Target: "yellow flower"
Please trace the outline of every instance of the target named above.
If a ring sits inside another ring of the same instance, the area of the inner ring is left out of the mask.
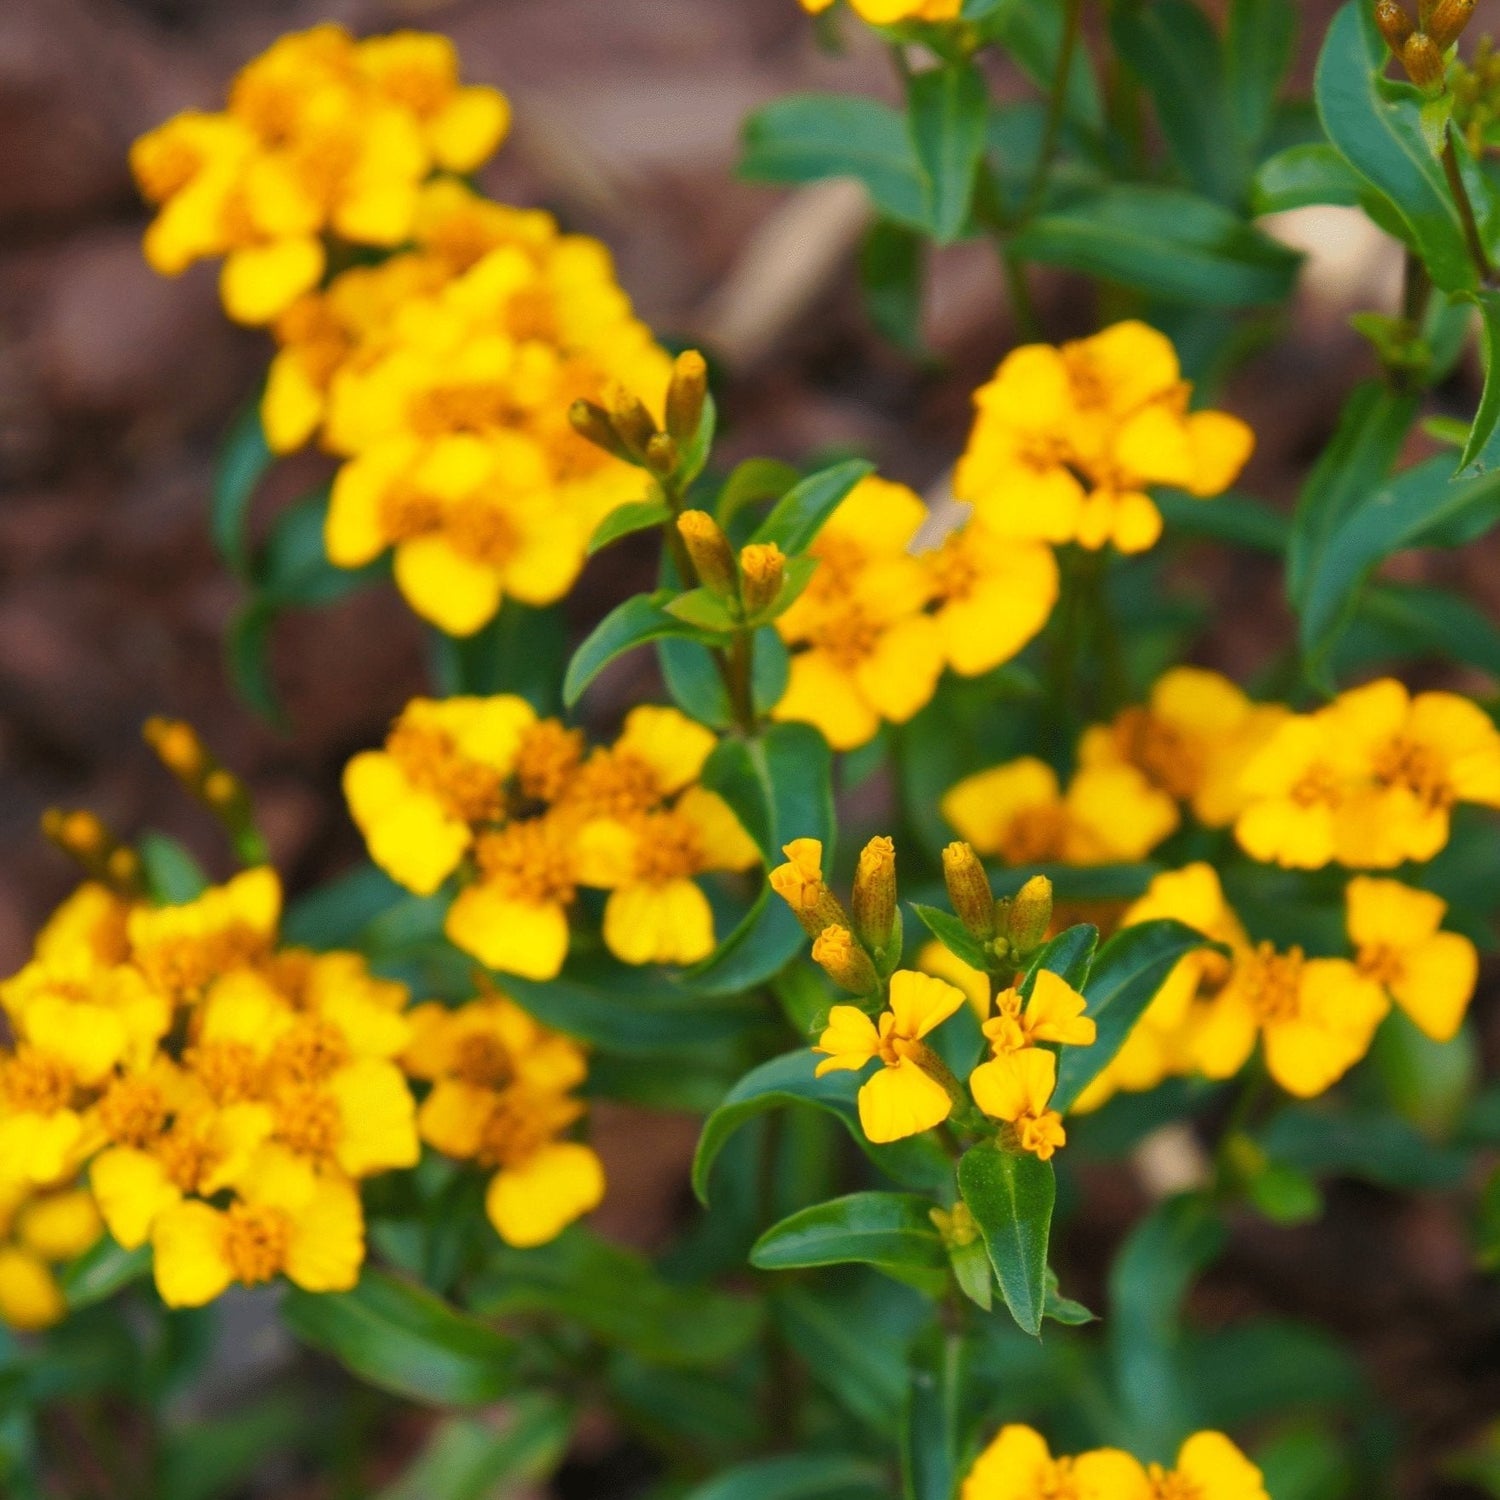
[[[219,1296],[232,1284],[257,1285],[283,1274],[306,1291],[321,1292],[349,1290],[356,1283],[364,1255],[364,1224],[358,1192],[348,1180],[274,1143],[261,1148],[238,1183],[237,1197],[224,1210],[197,1199],[181,1201],[158,1215],[151,1230],[156,1288],[170,1307],[200,1306]]]
[[[978,1018],[982,1021],[988,1016],[990,1008],[990,980],[988,974],[969,965],[935,939],[924,943],[917,956],[917,963],[920,970],[954,985],[960,989]]]
[[[930,1129],[948,1118],[953,1103],[945,1087],[923,1069],[931,1054],[921,1040],[966,1003],[962,991],[940,979],[904,969],[891,976],[889,1009],[879,1017],[878,1026],[858,1008],[844,1004],[831,1008],[828,1025],[814,1050],[826,1054],[816,1070],[818,1077],[835,1070],[857,1071],[875,1059],[882,1065],[858,1090],[859,1117],[866,1137],[873,1143],[889,1142]]]
[[[1195,1071],[1190,1039],[1203,1002],[1215,996],[1230,977],[1232,960],[1205,947],[1184,955],[1176,964],[1114,1058],[1075,1102],[1074,1113],[1085,1113],[1102,1105],[1115,1091],[1140,1092],[1154,1088],[1167,1077]],[[1168,917],[1182,922],[1239,954],[1249,952],[1249,942],[1238,919],[1225,900],[1216,870],[1206,863],[1200,862],[1155,876],[1144,895],[1124,912],[1121,928]]]
[[[1125,710],[1110,724],[1087,729],[1078,746],[1081,766],[1108,766],[1124,762],[1139,768],[1157,788],[1190,805],[1197,820],[1210,828],[1227,827],[1242,808],[1246,796],[1238,783],[1247,762],[1289,714],[1281,705],[1252,703],[1242,690],[1220,674],[1196,667],[1180,667],[1169,670],[1154,684],[1146,705]]]
[[[1029,1426],[1015,1424],[1004,1426],[974,1462],[960,1490],[960,1500],[1065,1500],[1118,1500],[1134,1495],[1138,1477],[1144,1477],[1138,1461],[1119,1450],[1102,1449],[1074,1457],[1053,1457],[1045,1438]]]
[[[1001,1052],[972,1070],[968,1085],[977,1105],[985,1114],[1013,1125],[1019,1147],[1046,1162],[1067,1140],[1060,1114],[1048,1107],[1057,1079],[1057,1054],[1040,1047],[1024,1047],[1019,1050]]]
[[[1197,1066],[1210,1078],[1230,1078],[1249,1059],[1258,1035],[1263,1042],[1266,1065],[1273,1079],[1289,1092],[1305,1099],[1324,1092],[1364,1055],[1389,1006],[1378,984],[1345,959],[1306,958],[1298,947],[1281,953],[1266,942],[1239,957],[1223,990],[1206,1006],[1190,1043]]]
[[[1050,546],[997,536],[975,521],[952,533],[939,548],[925,556],[936,580],[936,622],[942,637],[946,662],[958,674],[971,677],[991,670],[1016,656],[1044,627],[1058,598],[1059,578],[1056,560]]]
[[[1438,930],[1448,907],[1439,896],[1394,881],[1360,876],[1350,881],[1346,891],[1348,931],[1359,970],[1384,988],[1425,1034],[1437,1041],[1449,1041],[1459,1030],[1478,978],[1478,953],[1471,941],[1460,934]]]
[[[938,22],[955,19],[959,16],[963,0],[850,0],[851,8],[867,23],[879,25],[891,25],[906,21]],[[829,8],[835,0],[801,0],[803,7],[811,13],[819,13]]]
[[[1239,782],[1246,803],[1234,821],[1237,841],[1253,858],[1293,868],[1319,868],[1334,858],[1338,845],[1338,831],[1358,783],[1359,770],[1355,748],[1336,729],[1327,709],[1316,714],[1291,717],[1278,726],[1245,766]]]
[[[1205,499],[1228,488],[1249,456],[1254,440],[1245,424],[1221,412],[1187,412],[1191,386],[1182,381],[1175,352],[1166,337],[1139,322],[1121,322],[1088,339],[1060,347],[1030,345],[1014,350],[974,397],[979,414],[955,477],[955,494],[975,505],[979,519],[1001,535],[1099,548],[1110,542],[1126,553],[1147,550],[1161,534],[1161,516],[1145,489],[1156,484],[1177,486]]]
[[[1384,679],[1343,694],[1325,711],[1331,736],[1343,744],[1362,772],[1360,788],[1349,798],[1339,820],[1336,857],[1349,866],[1388,868],[1407,860],[1430,860],[1448,841],[1451,808],[1460,801],[1500,808],[1500,732],[1477,704],[1451,693],[1427,692],[1412,696],[1397,680]]]
[[[0,1323],[21,1331],[37,1331],[58,1322],[66,1313],[66,1302],[52,1269],[81,1255],[98,1240],[104,1228],[90,1194],[84,1189],[69,1188],[37,1194],[13,1188],[0,1191]]]
[[[1178,813],[1174,802],[1131,765],[1087,766],[1077,771],[1064,797],[1053,769],[1035,757],[1022,758],[975,774],[952,786],[942,799],[941,810],[946,821],[980,854],[997,856],[1012,866],[1045,863],[1095,864],[1139,860],[1177,827]]]
[[[995,1015],[984,1022],[982,1029],[996,1056],[1045,1043],[1089,1046],[1096,1040],[1096,1021],[1084,1015],[1087,1001],[1059,975],[1047,970],[1038,970],[1030,997],[1024,1000],[1014,985],[995,997]]]
[[[449,1156],[472,1160],[494,1173],[486,1195],[486,1211],[497,1233],[510,1244],[522,1247],[544,1244],[601,1201],[605,1186],[602,1164],[589,1146],[559,1137],[583,1114],[584,1106],[568,1094],[587,1073],[583,1055],[573,1042],[542,1027],[504,996],[494,995],[449,1012],[438,1006],[421,1007],[414,1017],[416,1035],[406,1060],[409,1072],[434,1083],[417,1117],[423,1139]]]
[[[1123,1500],[1175,1500],[1184,1495],[1199,1497],[1203,1500],[1269,1500],[1261,1472],[1224,1434],[1213,1431],[1203,1431],[1190,1436],[1180,1447],[1175,1468],[1168,1470],[1154,1463],[1147,1466],[1143,1483],[1118,1491]]]
[[[504,695],[488,698],[460,697],[444,700],[414,699],[394,724],[383,751],[364,751],[350,761],[344,772],[344,789],[353,818],[364,834],[372,859],[395,880],[420,895],[432,894],[454,870],[473,842],[475,827],[500,820],[506,812],[504,790],[537,716],[523,698]]]

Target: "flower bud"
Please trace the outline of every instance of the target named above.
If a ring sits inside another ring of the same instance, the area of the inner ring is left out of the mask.
[[[816,939],[825,928],[834,925],[849,927],[849,920],[841,905],[823,880],[821,868],[821,843],[814,839],[797,839],[783,847],[788,862],[772,869],[767,876],[771,887],[787,903],[806,932]]]
[[[105,880],[115,889],[123,893],[134,893],[141,885],[142,871],[140,859],[136,851],[125,846],[117,846],[110,854],[104,865]]]
[[[987,941],[995,935],[995,902],[988,877],[976,853],[968,843],[956,840],[942,850],[942,867],[950,904],[968,931],[977,938]]]
[[[570,425],[584,439],[617,459],[634,464],[637,460],[616,432],[609,415],[601,406],[580,398],[573,402],[568,413]]]
[[[1007,916],[1007,937],[1012,947],[1019,956],[1031,953],[1043,943],[1051,923],[1053,910],[1053,889],[1051,881],[1046,876],[1038,875],[1029,879],[1012,900]]]
[[[739,591],[735,559],[729,541],[713,517],[703,510],[694,509],[683,512],[677,519],[676,525],[702,584],[721,599],[735,599]]]
[[[679,443],[689,442],[696,434],[701,420],[707,392],[707,364],[699,350],[686,350],[675,361],[667,395],[665,414],[668,433]]]
[[[888,837],[879,836],[869,841],[860,854],[853,883],[852,906],[855,929],[863,943],[878,954],[890,945],[895,927],[897,896],[895,843]]]
[[[191,789],[196,788],[211,768],[213,763],[197,732],[185,721],[152,716],[143,727],[143,736],[168,771]]]
[[[106,856],[112,841],[101,821],[93,813],[83,810],[66,811],[56,808],[46,809],[42,817],[42,829],[45,836],[64,852],[81,861],[92,862]]]
[[[879,979],[870,957],[846,926],[834,924],[824,928],[814,941],[812,948],[812,958],[840,987],[857,995],[872,994],[879,988]]]
[[[1456,42],[1469,23],[1475,7],[1475,0],[1439,0],[1425,29],[1439,50],[1445,51]]]
[[[937,1229],[944,1244],[949,1249],[962,1248],[972,1244],[981,1237],[979,1228],[967,1203],[960,1198],[948,1213],[936,1207],[929,1211],[929,1217]]]
[[[1445,75],[1445,66],[1442,51],[1426,32],[1415,32],[1403,46],[1399,58],[1411,81],[1424,90],[1433,89],[1441,85]]]
[[[1392,53],[1399,57],[1402,49],[1416,28],[1405,8],[1396,0],[1379,0],[1375,8],[1376,24]]]
[[[786,558],[780,548],[774,543],[750,544],[741,549],[739,560],[741,579],[741,598],[746,614],[753,616],[773,604],[781,591],[784,578]]]
[[[613,384],[606,394],[606,405],[611,426],[629,452],[639,460],[644,460],[647,453],[647,446],[657,430],[654,420],[640,399],[621,385]]]
[[[666,478],[672,475],[678,467],[680,455],[677,445],[671,437],[664,433],[656,433],[649,438],[645,450],[646,467],[658,478]]]

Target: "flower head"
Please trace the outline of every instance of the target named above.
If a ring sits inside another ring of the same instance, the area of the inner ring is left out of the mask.
[[[1029,1046],[1016,1050],[1004,1050],[973,1070],[968,1083],[976,1104],[986,1115],[1014,1126],[1016,1145],[1046,1161],[1067,1141],[1060,1113],[1047,1107],[1056,1086],[1058,1061],[1055,1052],[1039,1047]]]

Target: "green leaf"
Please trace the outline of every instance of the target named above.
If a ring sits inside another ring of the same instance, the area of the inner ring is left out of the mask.
[[[427,1290],[367,1267],[353,1291],[312,1294],[293,1287],[281,1302],[282,1318],[297,1337],[333,1356],[359,1379],[408,1399],[436,1405],[479,1405],[496,1401],[515,1387],[517,1352],[516,1344],[477,1320],[464,1316]]]
[[[164,904],[182,904],[193,900],[204,892],[211,882],[195,858],[180,842],[165,834],[150,829],[141,836],[138,845],[146,886],[153,899]]]
[[[558,1398],[545,1392],[526,1391],[507,1401],[502,1420],[476,1417],[449,1417],[437,1426],[418,1457],[396,1481],[378,1491],[373,1500],[489,1500],[512,1491],[513,1486],[533,1484],[550,1476],[564,1457],[573,1428],[573,1414]]]
[[[1052,1165],[1028,1153],[1012,1154],[987,1142],[970,1148],[959,1161],[958,1180],[963,1198],[978,1225],[1007,1306],[1018,1325],[1029,1334],[1039,1337],[1046,1303],[1047,1251],[1055,1194],[1055,1178]]]
[[[247,530],[248,513],[260,481],[276,461],[266,442],[260,414],[260,398],[258,394],[233,422],[218,458],[210,502],[211,531],[217,551],[238,578],[250,577],[250,551]]]
[[[1098,1321],[1096,1315],[1081,1303],[1061,1294],[1056,1273],[1049,1268],[1047,1275],[1047,1286],[1044,1316],[1065,1326],[1075,1327]]]
[[[275,689],[270,666],[270,649],[272,632],[277,616],[276,610],[264,601],[253,599],[237,612],[226,635],[225,644],[226,665],[229,677],[241,699],[268,724],[280,730],[286,727],[286,714]]]
[[[1291,1226],[1316,1220],[1322,1214],[1323,1198],[1317,1184],[1303,1172],[1283,1164],[1271,1163],[1263,1170],[1252,1175],[1246,1185],[1251,1202],[1267,1219],[1284,1226]]]
[[[766,1230],[751,1249],[749,1262],[761,1270],[784,1270],[862,1262],[918,1286],[946,1285],[948,1258],[930,1215],[931,1201],[912,1194],[860,1192],[805,1208]]]
[[[960,1420],[963,1413],[965,1362],[965,1340],[940,1326],[925,1329],[913,1349],[910,1367],[910,1380],[900,1433],[904,1500],[952,1500],[959,1478]]]
[[[805,552],[835,509],[859,482],[874,471],[874,465],[862,460],[851,460],[817,472],[800,482],[781,498],[750,540],[756,543],[775,543],[789,557]]]
[[[808,94],[782,98],[752,114],[746,122],[740,175],[751,180],[795,184],[848,176],[862,182],[881,215],[918,229],[926,228],[924,176],[901,113],[885,105],[859,96]]]
[[[1169,533],[1174,536],[1200,538],[1274,554],[1281,554],[1287,547],[1291,529],[1288,517],[1263,502],[1246,495],[1233,492],[1209,499],[1199,498],[1182,490],[1156,490],[1153,496]]]
[[[1485,289],[1480,292],[1477,299],[1482,317],[1483,343],[1486,374],[1482,397],[1460,460],[1459,472],[1474,468],[1481,472],[1492,469],[1500,462],[1500,291]]]
[[[940,245],[958,239],[967,224],[979,161],[984,147],[989,96],[984,77],[972,63],[954,63],[912,74],[907,81],[907,124],[923,176],[927,228]]]
[[[227,1416],[209,1420],[200,1418],[180,1431],[163,1434],[155,1500],[220,1500],[225,1494],[240,1493],[269,1455],[306,1442],[317,1418],[306,1402],[290,1391],[272,1393]]]
[[[1154,1449],[1173,1446],[1190,1427],[1190,1392],[1183,1367],[1181,1309],[1193,1280],[1221,1251],[1226,1233],[1216,1207],[1202,1195],[1183,1195],[1163,1202],[1131,1231],[1110,1272],[1110,1308],[1105,1324],[1117,1396],[1144,1445]]]
[[[878,220],[867,233],[860,250],[859,272],[865,307],[875,328],[896,346],[915,357],[924,354],[921,332],[922,315],[924,239],[918,233],[890,220]]]
[[[1317,571],[1338,527],[1387,476],[1399,452],[1416,411],[1418,397],[1393,393],[1384,382],[1370,381],[1356,388],[1342,408],[1335,432],[1318,458],[1299,495],[1288,546],[1287,589],[1294,606],[1305,599],[1309,578]]]
[[[733,470],[720,492],[716,508],[716,516],[721,526],[729,532],[740,511],[749,506],[768,501],[776,501],[799,482],[801,475],[794,467],[774,459],[756,458],[743,461]]]
[[[501,1246],[492,1251],[466,1299],[471,1309],[491,1319],[543,1313],[574,1320],[597,1338],[654,1364],[696,1368],[721,1364],[742,1352],[761,1330],[763,1310],[758,1303],[704,1287],[675,1284],[664,1279],[643,1255],[621,1246],[612,1245],[575,1226],[544,1247],[522,1250]]]
[[[385,576],[385,564],[378,562],[353,570],[334,566],[326,556],[324,533],[329,500],[327,487],[293,503],[277,516],[253,567],[256,600],[276,609],[291,607],[309,608],[332,603]]]
[[[70,1310],[74,1311],[108,1299],[118,1291],[150,1274],[152,1263],[151,1246],[143,1245],[134,1250],[125,1250],[107,1232],[96,1244],[66,1267],[59,1277],[59,1284]]]
[[[1262,163],[1254,178],[1251,195],[1253,213],[1258,216],[1314,205],[1358,206],[1365,188],[1364,182],[1333,146],[1320,142],[1289,147]]]
[[[587,544],[587,551],[590,556],[626,536],[641,531],[660,527],[671,521],[672,511],[663,499],[654,499],[627,503],[609,512],[594,530]]]
[[[681,1500],[877,1500],[885,1495],[883,1471],[868,1459],[838,1454],[798,1454],[759,1460],[737,1466],[686,1493]]]
[[[984,19],[981,32],[999,42],[1038,88],[1049,95],[1059,70],[1065,27],[1064,5],[1055,1],[1039,4],[1032,0],[1023,0],[1019,3],[1003,3]],[[1063,99],[1065,120],[1095,138],[1104,130],[1104,114],[1100,93],[1085,45],[1075,47]]]
[[[1370,569],[1397,551],[1422,544],[1457,545],[1481,535],[1500,518],[1500,473],[1492,471],[1464,480],[1451,480],[1451,459],[1438,456],[1365,493],[1337,527],[1305,579],[1300,604],[1300,639],[1305,656],[1314,661],[1328,650],[1355,603],[1355,594]]]
[[[1243,223],[1237,216],[1211,200],[1175,189],[1141,184],[1118,184],[1076,195],[1037,216],[1010,241],[1014,252],[1023,258],[1066,267],[1168,299],[1210,307],[1264,306],[1280,303],[1291,292],[1299,257]]]
[[[1230,206],[1240,200],[1249,168],[1248,153],[1228,96],[1224,51],[1214,27],[1202,10],[1190,0],[1153,0],[1149,5],[1113,7],[1110,14],[1110,34],[1117,52],[1149,92],[1168,147],[1184,175],[1199,193]]]
[[[856,1101],[860,1080],[857,1075],[843,1070],[816,1078],[817,1055],[805,1047],[763,1063],[740,1079],[704,1123],[693,1162],[692,1184],[699,1201],[707,1205],[709,1180],[713,1165],[728,1139],[746,1122],[777,1108],[805,1105],[835,1116],[875,1164],[901,1185],[919,1189],[938,1189],[951,1180],[947,1161],[936,1144],[919,1136],[879,1147],[868,1143],[859,1124]]]
[[[507,597],[491,620],[469,637],[451,637],[434,628],[429,635],[435,686],[440,696],[514,694],[524,697],[541,716],[555,715],[561,708],[560,685],[566,663],[568,627],[562,606],[532,607]]]
[[[1315,94],[1319,115],[1328,138],[1352,167],[1394,205],[1409,244],[1418,252],[1437,286],[1448,292],[1475,288],[1478,276],[1467,251],[1462,222],[1437,155],[1423,131],[1423,96],[1414,86],[1383,78],[1388,52],[1374,21],[1374,8],[1360,0],[1350,0],[1334,17],[1317,64]]]
[[[1081,992],[1086,988],[1098,941],[1098,929],[1090,924],[1075,924],[1051,939],[1032,960],[1020,988],[1022,995],[1029,998],[1037,972],[1044,969],[1060,975],[1072,988]]]
[[[727,730],[735,726],[735,714],[722,678],[707,647],[689,639],[669,638],[657,642],[658,659],[670,694],[675,704],[691,717],[713,728]],[[784,693],[788,674],[788,653],[774,627],[760,627],[753,637],[753,695],[757,713],[768,714]]]
[[[1208,942],[1202,933],[1174,919],[1159,919],[1125,928],[1104,944],[1093,961],[1083,991],[1088,1003],[1087,1014],[1097,1022],[1097,1040],[1087,1047],[1067,1046],[1062,1049],[1052,1107],[1064,1114],[1116,1055],[1135,1025],[1181,958]]]
[[[1295,55],[1298,15],[1294,0],[1232,0],[1224,49],[1227,92],[1240,141],[1247,154],[1253,155],[1263,145],[1275,122],[1277,100]]]
[[[1340,643],[1336,658],[1340,670],[1346,672],[1370,660],[1424,657],[1470,664],[1500,680],[1500,628],[1486,613],[1467,599],[1437,588],[1374,581],[1362,590],[1350,627]]]
[[[637,595],[623,602],[600,622],[574,653],[564,678],[563,699],[566,707],[573,707],[587,687],[610,662],[632,650],[648,643],[674,637],[701,642],[714,640],[702,630],[666,613],[665,606],[676,594],[676,590],[659,590],[650,595]]]
[[[1345,1176],[1404,1191],[1426,1188],[1437,1189],[1455,1186],[1465,1175],[1467,1158],[1463,1150],[1430,1142],[1407,1121],[1385,1110],[1336,1110],[1326,1107],[1297,1105],[1282,1109],[1258,1135],[1258,1143],[1272,1160],[1317,1176]]]
[[[972,935],[958,917],[942,909],[915,903],[909,903],[913,911],[928,930],[948,951],[973,968],[987,973],[991,965],[991,957],[981,940]]]

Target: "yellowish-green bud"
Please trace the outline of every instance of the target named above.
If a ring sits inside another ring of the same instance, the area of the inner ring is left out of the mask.
[[[768,873],[768,880],[774,892],[785,901],[807,933],[816,939],[828,926],[849,926],[849,919],[838,900],[824,882],[821,867],[822,846],[819,840],[803,838],[792,841],[783,848],[788,860]]]
[[[212,767],[213,761],[195,729],[185,721],[155,716],[147,720],[143,730],[143,737],[167,769],[179,780],[191,788],[196,788]]]
[[[1375,8],[1375,20],[1383,38],[1393,54],[1399,57],[1406,42],[1412,35],[1416,28],[1406,9],[1396,0],[1379,0]]]
[[[589,442],[614,457],[628,463],[637,463],[637,458],[624,443],[615,430],[609,414],[600,406],[587,400],[580,399],[573,402],[568,413],[570,424],[577,433]]]
[[[847,927],[835,924],[825,927],[815,940],[812,947],[812,959],[842,988],[857,995],[873,994],[878,988],[880,982],[871,958]]]
[[[951,907],[970,933],[984,942],[993,938],[996,930],[995,917],[996,905],[988,877],[977,854],[967,842],[954,841],[942,850],[942,867]]]
[[[678,446],[671,437],[664,433],[655,433],[647,442],[645,452],[646,467],[658,478],[666,478],[672,475],[678,467],[680,456]]]
[[[1013,950],[1019,955],[1029,955],[1044,942],[1051,923],[1053,911],[1053,889],[1051,880],[1041,874],[1030,878],[1012,900],[1007,916],[1007,937]]]
[[[1427,33],[1440,51],[1445,51],[1457,41],[1469,23],[1475,8],[1475,0],[1439,0],[1425,28]]]
[[[889,837],[877,836],[869,841],[860,853],[853,884],[852,903],[855,931],[866,946],[876,952],[887,948],[892,939],[896,917],[897,895],[896,856],[894,843]]]
[[[619,384],[615,384],[606,392],[606,406],[612,428],[626,448],[638,461],[646,461],[650,441],[657,431],[654,419],[639,398]]]
[[[701,420],[707,392],[707,364],[699,350],[686,350],[676,358],[668,390],[665,413],[668,433],[679,443],[688,443],[696,433]]]
[[[746,614],[752,616],[769,607],[780,594],[783,583],[786,559],[780,548],[774,543],[750,544],[741,549],[739,560],[741,579],[741,598]]]
[[[684,511],[677,519],[677,528],[702,583],[718,597],[728,600],[738,598],[739,585],[734,555],[727,537],[712,516],[704,510]]]
[[[938,1208],[931,1209],[929,1215],[945,1246],[949,1248],[962,1248],[974,1243],[980,1236],[979,1228],[967,1203],[960,1199],[954,1205],[951,1211],[946,1212]]]
[[[1415,32],[1403,45],[1400,55],[1401,62],[1411,81],[1424,90],[1436,89],[1442,84],[1445,74],[1445,65],[1442,51],[1430,35],[1424,32]]]

